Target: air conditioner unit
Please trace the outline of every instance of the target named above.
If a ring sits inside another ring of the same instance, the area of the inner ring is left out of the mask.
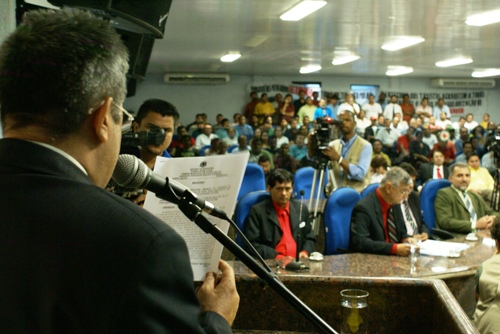
[[[431,80],[431,87],[450,88],[460,88],[479,89],[483,89],[494,88],[497,82],[493,79],[472,79],[464,78],[466,79],[454,78],[436,78]]]
[[[167,73],[164,77],[164,82],[168,84],[184,84],[203,85],[224,84],[228,83],[231,77],[227,74],[200,74],[178,73]]]

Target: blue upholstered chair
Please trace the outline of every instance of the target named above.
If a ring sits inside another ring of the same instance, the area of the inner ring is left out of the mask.
[[[315,170],[313,167],[302,167],[296,171],[294,178],[294,182],[293,193],[296,199],[301,199],[300,192],[302,189],[304,193],[303,199],[309,199],[311,195],[312,183]],[[324,180],[324,184],[319,188],[320,194],[320,199],[325,199],[324,191],[323,190],[328,181],[328,174],[329,173],[325,172]],[[315,191],[318,192],[319,178],[319,171],[318,173],[316,183]]]
[[[424,184],[420,194],[421,208],[422,214],[425,222],[429,230],[436,228],[434,202],[438,191],[442,188],[447,187],[451,185],[450,181],[443,179],[431,179]]]
[[[231,153],[234,149],[238,147],[238,145],[236,144],[234,145],[230,145],[227,150],[227,153]]]
[[[243,179],[239,193],[237,199],[239,200],[245,195],[253,191],[266,190],[266,184],[264,172],[262,168],[258,164],[254,163],[248,163],[246,167]]]
[[[325,236],[325,255],[338,254],[347,251],[349,247],[351,214],[354,206],[361,198],[360,194],[352,188],[346,187],[341,187],[333,191],[327,201],[324,212]]]
[[[363,189],[361,193],[361,198],[363,198],[365,197],[369,194],[374,191],[379,187],[379,183],[373,183],[371,184],[370,184]]]
[[[234,221],[238,227],[243,233],[244,229],[244,223],[246,219],[249,214],[251,208],[256,204],[270,197],[270,194],[266,191],[257,191],[251,192],[242,197],[238,202],[235,211],[235,217]],[[238,233],[236,236],[236,241],[239,245],[243,247],[243,242],[240,235]]]
[[[212,146],[210,145],[206,145],[202,147],[201,146],[200,152],[200,156],[205,156],[205,154],[206,150],[210,148]]]

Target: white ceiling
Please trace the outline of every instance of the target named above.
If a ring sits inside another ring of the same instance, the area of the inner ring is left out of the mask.
[[[318,73],[322,75],[343,75],[384,76],[388,65],[413,66],[414,72],[405,76],[422,77],[469,77],[474,69],[500,67],[500,23],[482,27],[466,26],[465,21],[467,16],[481,12],[500,8],[500,0],[329,0],[326,6],[302,20],[295,22],[280,21],[279,16],[300,0],[173,0],[169,17],[167,21],[164,39],[156,41],[148,68],[148,73],[164,73],[168,72],[223,73],[247,75],[298,75],[300,67],[308,63],[300,58],[314,58],[320,61],[323,69]],[[385,51],[380,48],[384,41],[391,35],[415,35],[424,37],[426,42],[394,52]],[[332,66],[333,50],[347,49],[361,55],[361,60],[339,66]],[[437,68],[434,63],[458,55],[472,57],[474,63],[448,68]],[[219,57],[232,50],[241,52],[242,58],[232,63],[221,63]],[[250,39],[261,37],[265,39],[259,46],[248,46]]]

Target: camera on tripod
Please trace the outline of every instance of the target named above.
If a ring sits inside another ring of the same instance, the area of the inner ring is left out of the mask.
[[[314,141],[316,146],[314,148],[314,158],[325,159],[329,159],[322,154],[322,151],[328,148],[329,143],[334,140],[338,138],[338,128],[343,124],[343,120],[337,120],[327,116],[316,119],[316,123],[314,129],[315,131],[314,136],[315,140]]]
[[[131,154],[141,159],[141,150],[143,146],[153,145],[158,146],[162,144],[166,138],[166,134],[165,130],[157,126],[153,126],[149,131],[131,132],[126,133],[122,135],[120,154]]]

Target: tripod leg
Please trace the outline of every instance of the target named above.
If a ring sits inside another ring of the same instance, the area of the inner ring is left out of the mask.
[[[309,212],[312,212],[313,202],[315,190],[316,184],[317,174],[318,170],[316,168],[313,175],[313,177],[311,189],[310,195],[308,208]]]
[[[316,200],[313,217],[312,227],[316,237],[319,233],[319,222],[317,218],[318,218],[318,208],[320,199],[321,191],[322,191],[321,186],[323,184],[324,180],[324,170],[323,168],[320,172],[319,182],[315,196],[316,196]],[[313,195],[315,194],[311,194],[311,196]]]

